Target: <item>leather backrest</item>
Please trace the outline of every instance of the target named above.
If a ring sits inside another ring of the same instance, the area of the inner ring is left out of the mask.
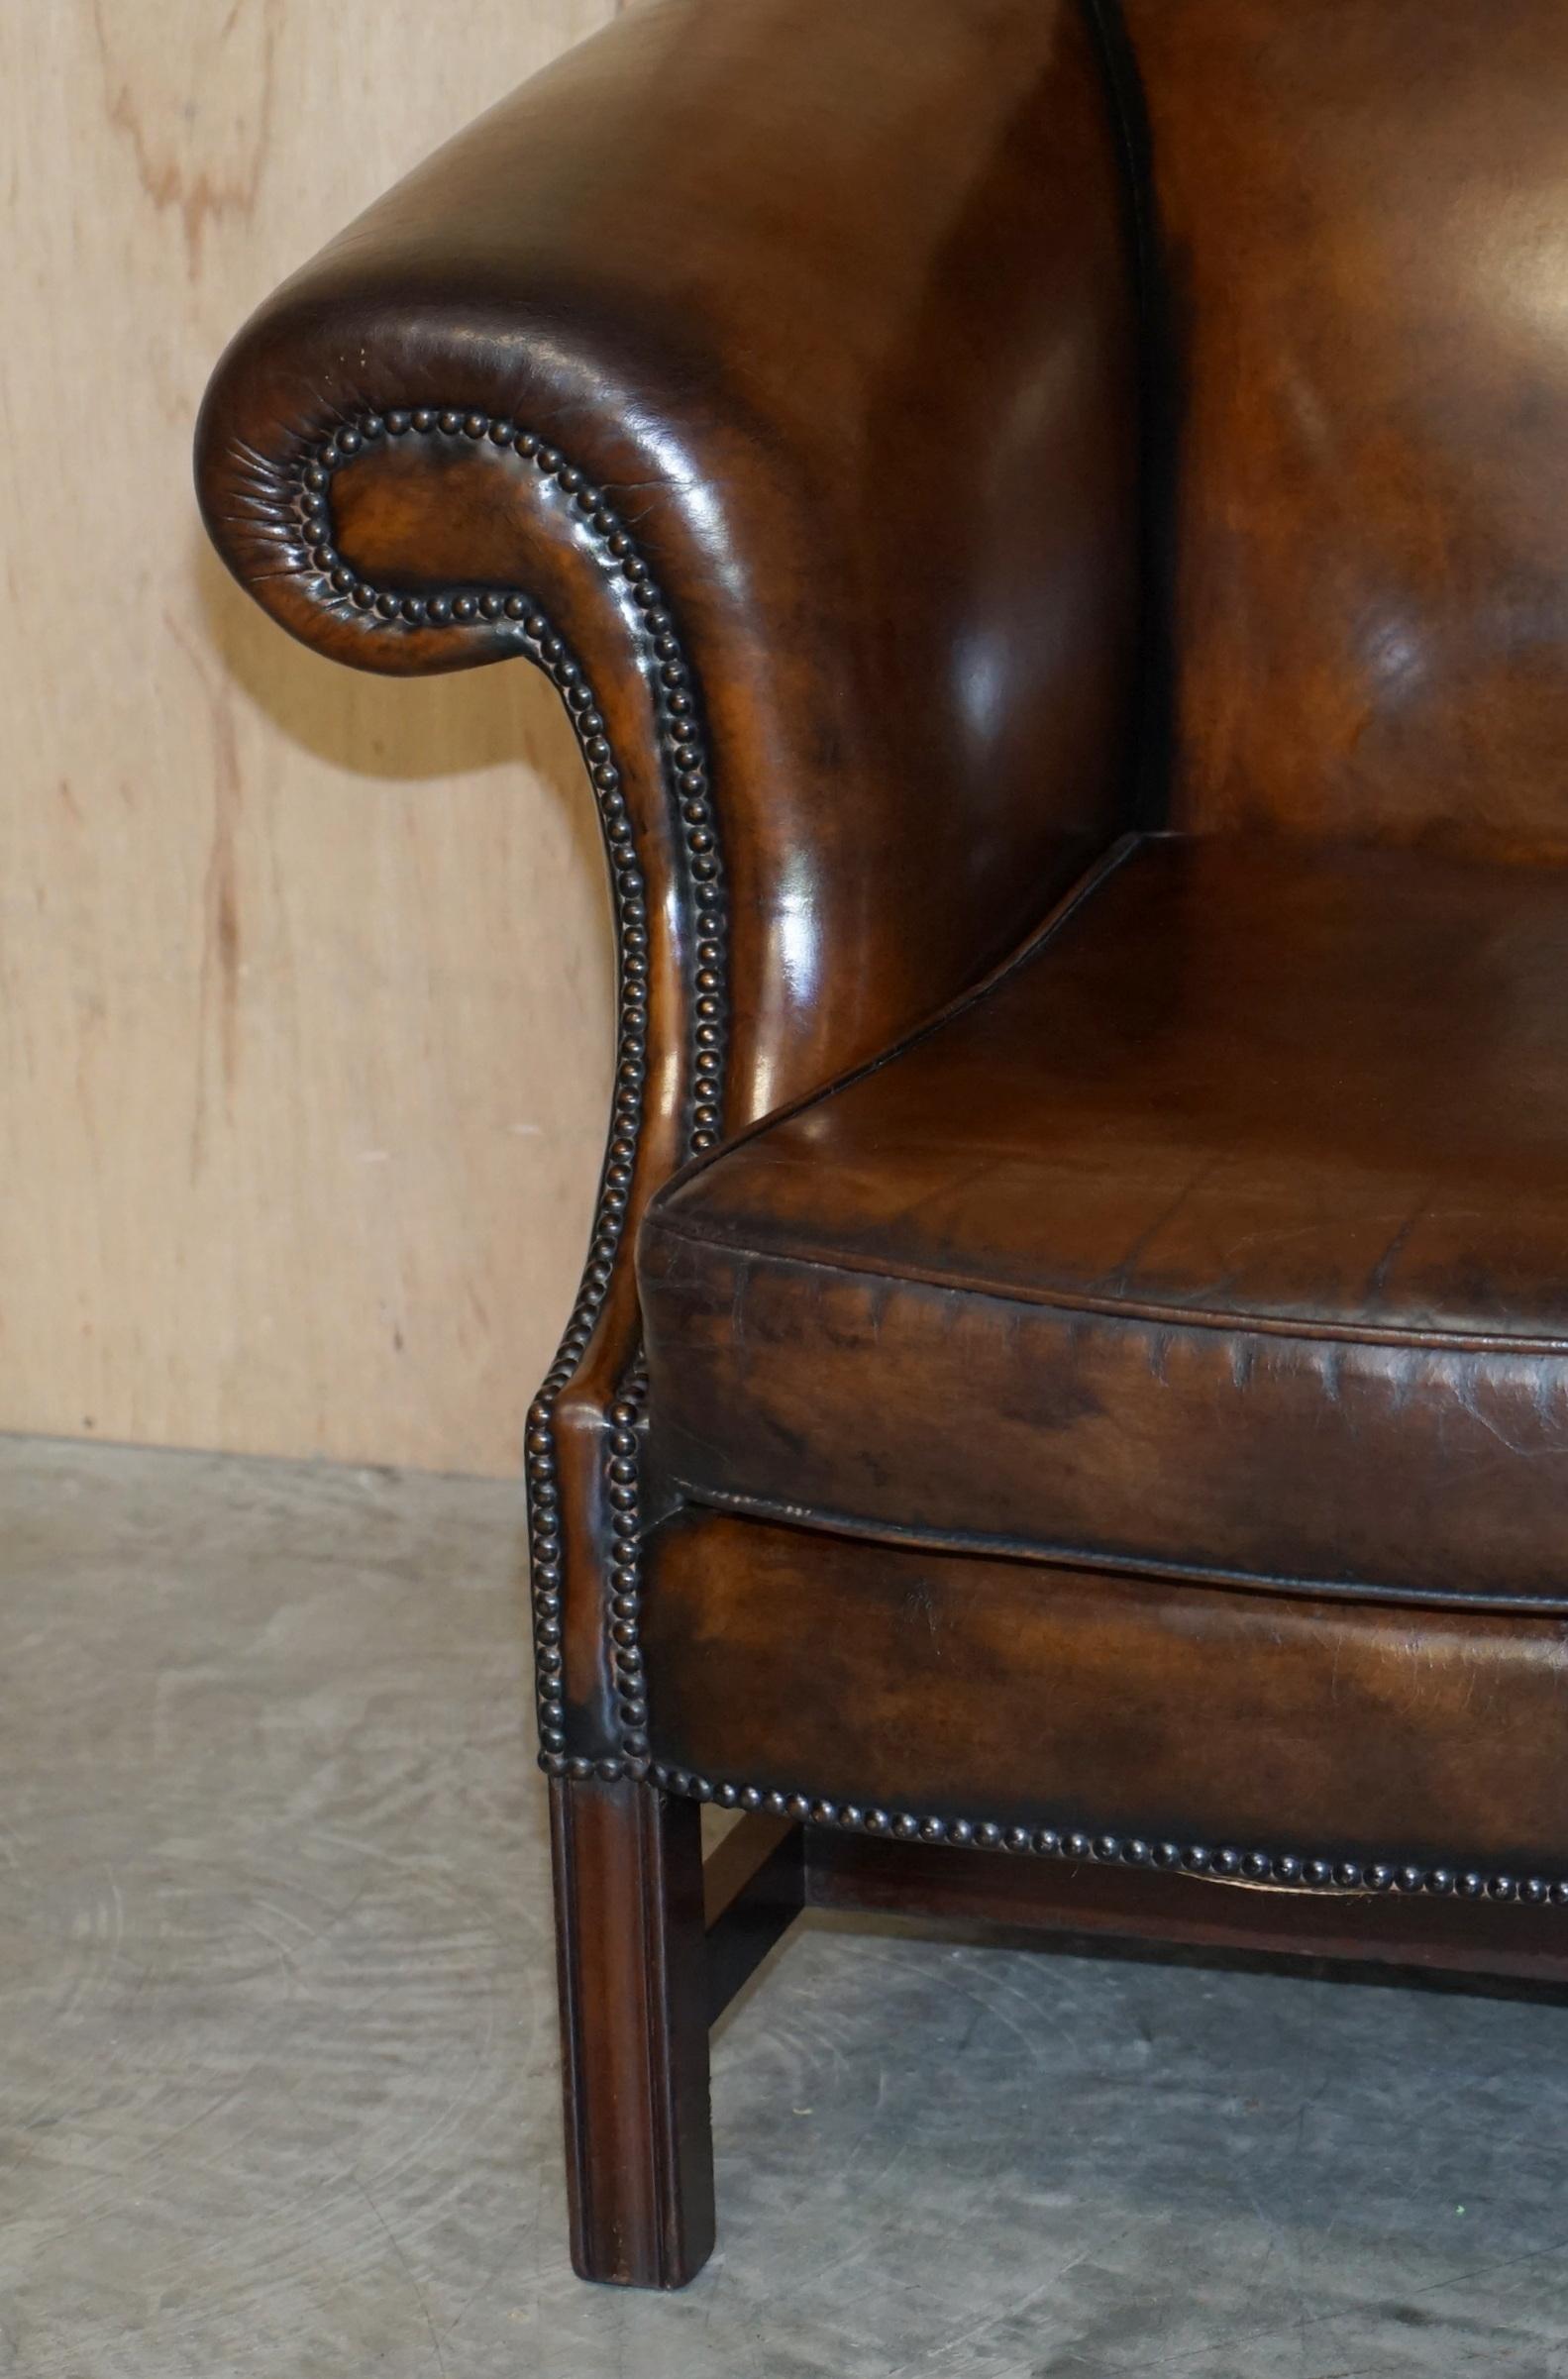
[[[1189,829],[1277,826],[1332,837],[1437,843],[1503,857],[1568,859],[1568,0],[1125,0],[1125,24],[1147,107],[1171,358],[1174,772],[1171,822]]]

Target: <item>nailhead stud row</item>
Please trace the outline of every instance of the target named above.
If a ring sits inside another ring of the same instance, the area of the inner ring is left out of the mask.
[[[624,1231],[641,1132],[648,1059],[649,915],[647,886],[606,724],[588,676],[543,611],[521,590],[460,584],[429,594],[379,586],[353,569],[336,543],[330,494],[336,471],[390,441],[413,438],[489,444],[510,451],[538,474],[542,493],[567,504],[601,568],[640,612],[662,766],[679,820],[684,902],[690,936],[691,1090],[684,1137],[690,1155],[712,1148],[720,1137],[727,1036],[727,915],[709,767],[691,673],[655,574],[607,498],[560,450],[516,422],[477,410],[419,406],[361,413],[301,455],[293,499],[299,541],[326,604],[364,614],[393,635],[481,626],[515,632],[521,650],[552,677],[568,707],[593,789],[612,876],[618,954],[618,1027],[611,1124],[586,1264],[562,1343],[529,1412],[525,1433],[538,1714],[542,1761],[554,1772],[614,1777],[647,1774],[646,1705],[637,1632],[639,1602],[638,1428],[647,1380],[636,1366],[607,1417],[605,1489],[615,1543],[605,1620],[617,1693],[618,1751],[599,1760],[568,1759],[563,1647],[564,1545],[554,1412],[584,1352],[607,1292]]]
[[[647,1772],[659,1789],[730,1810],[764,1812],[817,1825],[903,1841],[971,1848],[1072,1862],[1142,1867],[1241,1883],[1339,1893],[1385,1893],[1496,1901],[1533,1907],[1568,1906],[1568,1882],[1479,1869],[1460,1863],[1434,1865],[1186,1844],[1151,1836],[1100,1834],[896,1810],[725,1781],[715,1782],[693,1772],[656,1762]]]

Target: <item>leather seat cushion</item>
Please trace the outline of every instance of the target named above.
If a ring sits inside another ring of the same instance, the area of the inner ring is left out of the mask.
[[[678,1176],[646,1215],[638,1256],[651,1376],[652,1466],[667,1488],[694,1500],[861,1533],[1292,1590],[1568,1607],[1568,873],[1461,863],[1421,852],[1156,837],[1130,846],[999,978],[890,1056]]]

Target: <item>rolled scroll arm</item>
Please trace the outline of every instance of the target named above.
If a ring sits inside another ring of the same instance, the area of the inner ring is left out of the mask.
[[[198,437],[198,482],[210,532],[236,576],[294,635],[356,667],[415,674],[523,656],[551,674],[572,714],[598,804],[614,883],[620,985],[615,1106],[582,1291],[528,1429],[543,1743],[549,1765],[607,1778],[645,1772],[636,1566],[640,1380],[630,1242],[645,1199],[690,1153],[886,1044],[994,962],[1124,820],[1136,571],[1133,311],[1116,130],[1088,17],[1065,0],[651,0],[558,63],[377,204],[257,314],[214,375]]]
[[[617,954],[617,1037],[612,1115],[584,1272],[564,1339],[529,1415],[526,1440],[541,1747],[550,1768],[568,1770],[568,1694],[576,1719],[573,1771],[640,1772],[647,1757],[637,1619],[638,1332],[627,1229],[655,1186],[718,1139],[723,1111],[728,933],[724,881],[696,685],[659,582],[613,504],[562,451],[507,417],[451,407],[360,409],[283,460],[256,457],[246,498],[232,485],[228,500],[279,569],[298,575],[322,617],[311,639],[372,666],[443,668],[512,653],[534,662],[561,691],[594,793],[611,876]],[[505,534],[490,558],[480,536],[459,531],[450,564],[426,513],[445,480],[453,485],[452,515],[482,498]],[[408,511],[420,522],[412,550],[406,546]]]

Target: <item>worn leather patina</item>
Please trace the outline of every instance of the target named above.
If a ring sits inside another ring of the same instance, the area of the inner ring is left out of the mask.
[[[197,434],[201,504],[230,569],[291,634],[354,667],[410,674],[523,658],[549,674],[573,717],[609,860],[620,972],[614,1103],[583,1284],[526,1431],[540,1739],[554,1810],[575,2258],[590,2277],[676,2285],[712,2243],[706,2017],[801,1904],[907,1906],[1150,1936],[1568,1979],[1563,1688],[1568,1649],[1568,10],[1531,0],[647,0],[459,137],[263,304],[218,366]],[[704,1801],[749,1814],[706,1891],[697,1821]]]

